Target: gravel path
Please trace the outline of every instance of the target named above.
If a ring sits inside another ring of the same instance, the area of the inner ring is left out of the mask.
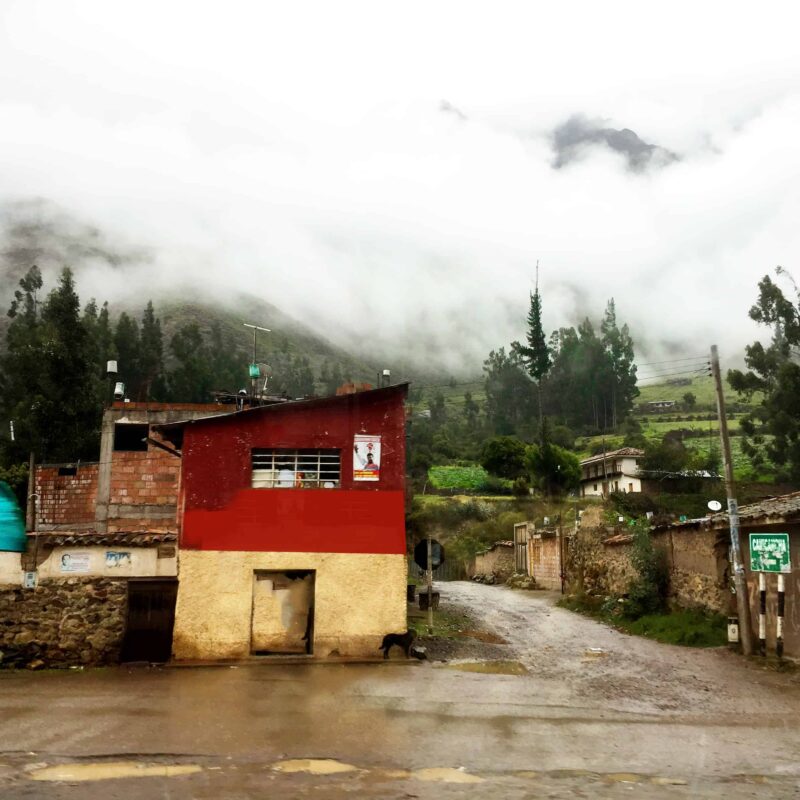
[[[749,662],[724,648],[698,649],[668,645],[623,633],[597,621],[555,606],[559,595],[549,592],[512,590],[503,586],[488,586],[467,582],[444,582],[439,585],[443,604],[449,602],[463,606],[486,629],[508,640],[506,658],[518,659],[536,678],[541,697],[549,703],[571,705],[578,696],[582,705],[612,707],[619,710],[649,713],[669,712],[694,715],[778,713],[783,719],[796,721],[800,712],[800,674],[782,674],[766,668],[756,660]]]

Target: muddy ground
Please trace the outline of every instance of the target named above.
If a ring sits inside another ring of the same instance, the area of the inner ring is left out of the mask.
[[[5,800],[89,800],[113,798],[378,798],[573,798],[791,798],[800,794],[800,686],[796,675],[778,674],[723,650],[697,651],[632,637],[555,606],[551,595],[464,583],[441,584],[442,603],[467,607],[476,625],[509,643],[487,645],[471,637],[464,646],[479,649],[449,653],[448,663],[393,660],[359,665],[280,665],[148,670],[119,669],[0,674],[0,796]],[[492,658],[472,671],[479,652]]]

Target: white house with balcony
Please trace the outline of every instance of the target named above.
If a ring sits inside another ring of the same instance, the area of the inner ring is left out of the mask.
[[[638,493],[642,491],[642,480],[640,476],[640,466],[645,454],[643,450],[629,447],[593,456],[581,461],[581,474],[580,492],[581,496],[608,496],[610,492]]]

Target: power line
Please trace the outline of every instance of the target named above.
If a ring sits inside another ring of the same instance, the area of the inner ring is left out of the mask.
[[[708,354],[695,357],[689,357],[678,359],[655,362],[648,362],[636,365],[641,367],[684,362],[689,361],[708,361]]]

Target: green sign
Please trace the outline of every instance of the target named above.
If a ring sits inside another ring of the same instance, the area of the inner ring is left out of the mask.
[[[789,533],[751,533],[749,537],[750,547],[751,571],[759,572],[791,573],[789,542]]]

